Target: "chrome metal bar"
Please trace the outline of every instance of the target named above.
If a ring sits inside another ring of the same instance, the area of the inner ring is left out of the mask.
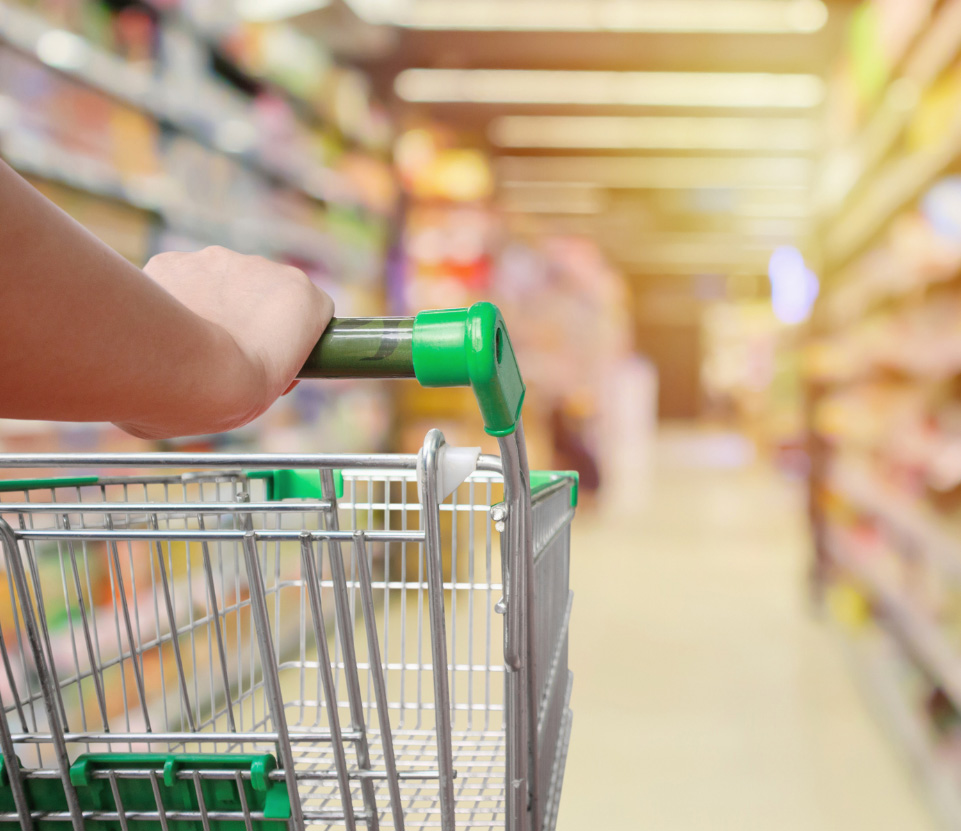
[[[161,530],[112,530],[98,529],[73,529],[69,531],[53,529],[31,529],[15,531],[15,537],[25,540],[54,540],[79,539],[105,541],[114,540],[134,540],[182,542],[204,541],[242,542],[248,532],[241,530],[212,530],[202,531],[180,530],[175,531]],[[367,535],[371,541],[386,542],[420,542],[424,540],[421,532],[372,531]],[[268,529],[251,531],[256,541],[298,541],[303,531]],[[351,531],[318,531],[307,531],[313,540],[329,540],[348,543],[352,537]]]
[[[116,542],[110,541],[109,548],[113,561],[117,590],[120,595],[120,608],[124,621],[125,631],[128,641],[138,694],[144,719],[146,732],[151,732],[151,723],[141,663],[138,659],[133,627],[129,609],[124,580],[120,566],[119,553]],[[122,653],[122,646],[118,635],[118,651]],[[111,518],[108,518],[108,523],[112,522]],[[103,726],[107,727],[106,721]]]
[[[70,502],[30,503],[0,502],[0,513],[111,514],[115,513],[132,514],[193,514],[296,513],[313,512],[326,506],[326,501],[316,500],[303,502],[292,502],[284,501],[249,503],[221,502],[162,503],[152,502]]]
[[[115,776],[119,779],[149,779],[157,770],[152,768],[138,769],[129,768],[114,770],[97,770],[87,773],[91,780],[104,779]],[[237,781],[238,776],[241,782],[251,780],[251,772],[211,769],[196,771],[202,780],[221,781],[229,780]],[[397,771],[398,781],[426,781],[438,779],[440,774],[435,770],[416,771]],[[336,771],[306,771],[301,770],[296,772],[297,781],[336,781],[338,775]],[[349,780],[354,781],[362,781],[367,778],[373,781],[387,780],[389,774],[384,770],[358,771],[349,771]],[[59,771],[54,770],[21,769],[21,779],[59,779]],[[267,774],[267,780],[274,782],[287,782],[286,771],[276,769]],[[174,774],[178,780],[192,780],[195,771],[182,770]]]
[[[183,709],[190,731],[196,731],[196,724],[187,686],[187,680],[180,642],[180,636],[163,553],[163,548],[157,536],[157,530],[159,523],[157,516],[153,515],[150,520],[154,530],[155,547],[160,575],[164,601],[171,636],[169,641],[174,653],[180,691],[184,705]]]
[[[54,660],[44,599],[44,588],[37,566],[35,554],[31,546],[25,544],[24,548],[34,589],[37,615],[33,617],[35,624],[39,615],[39,634],[49,660],[48,671],[53,683],[53,689],[57,692],[54,701],[58,708],[62,726],[66,726],[68,722],[63,698],[60,692],[61,688],[57,665]],[[26,573],[24,573],[25,584],[26,586]]]
[[[169,827],[165,808],[163,802],[156,771],[152,769],[149,773],[149,778],[155,801],[157,807],[158,817],[161,827],[161,831],[169,831]]]
[[[0,701],[0,748],[4,763],[4,769],[13,797],[15,807],[21,818],[21,830],[26,831],[33,831],[33,824],[32,819],[29,815],[30,810],[25,791],[19,763],[11,736],[5,708]]]
[[[533,569],[529,472],[522,425],[519,421],[514,433],[498,439],[504,470],[505,503],[507,507],[502,545],[507,592],[505,630],[505,657],[509,670],[507,677],[507,765],[506,788],[508,831],[525,831],[539,827],[535,784],[537,780],[536,738],[532,715],[537,704],[533,681],[536,676],[532,662],[531,629],[532,582],[531,577]]]
[[[266,468],[282,468],[327,469],[381,467],[413,469],[416,465],[416,456],[408,454],[270,454],[258,453],[250,454],[222,453],[157,452],[153,453],[86,453],[68,454],[42,453],[0,454],[0,468],[48,468],[63,467],[98,468],[152,467],[261,469]]]
[[[160,731],[147,733],[141,732],[66,732],[62,734],[65,740],[71,743],[106,744],[115,743],[122,744],[134,742],[179,744],[188,743],[276,743],[280,737],[279,733],[270,731],[258,732],[251,731],[225,732],[201,732]],[[12,734],[12,740],[18,744],[25,743],[30,744],[53,743],[55,739],[52,733],[29,732]],[[310,731],[288,731],[291,740],[298,742],[330,742],[334,739],[330,733]],[[363,737],[363,733],[356,731],[342,731],[341,738],[345,741],[360,741]]]
[[[306,823],[330,823],[343,821],[343,815],[336,811],[304,811],[303,818]],[[199,811],[168,809],[164,812],[168,821],[200,822],[203,818]],[[82,821],[107,821],[118,822],[120,817],[116,811],[102,810],[87,810],[82,812]],[[34,810],[28,815],[34,820],[68,821],[72,818],[69,812]],[[207,809],[207,818],[211,821],[227,821],[236,822],[242,819],[237,812]],[[137,811],[126,811],[125,817],[129,821],[159,821],[160,815],[158,811]],[[273,825],[281,824],[276,819],[267,817],[261,812],[250,812],[251,821]],[[3,812],[0,816],[0,822],[9,823],[16,823],[21,820],[17,813]],[[358,819],[365,821],[370,825],[370,818],[364,813],[356,815]],[[306,826],[300,825],[301,830]]]
[[[198,806],[204,831],[211,831],[210,820],[208,813],[201,780],[199,776],[199,772],[195,770],[192,773],[194,788],[197,798]],[[296,794],[292,800],[292,805],[295,800],[299,805],[299,798]]]
[[[354,620],[350,608],[345,570],[339,537],[328,537],[328,558],[330,565],[334,592],[336,621],[343,655],[344,671],[352,730],[361,733],[361,738],[355,745],[358,766],[363,770],[371,770],[370,754],[363,709],[363,703],[358,672],[353,632]],[[339,530],[339,519],[336,507],[336,492],[332,473],[328,470],[320,470],[322,496],[330,502],[332,507],[323,514],[329,534]],[[376,805],[376,794],[371,780],[363,780],[361,789],[367,815],[369,831],[379,831],[379,816]],[[342,532],[352,536],[353,532]]]
[[[250,530],[244,538],[244,551],[255,631],[263,670],[263,679],[272,721],[278,735],[277,746],[286,777],[291,809],[291,824],[294,830],[303,828],[304,818],[295,775],[295,763],[293,755],[277,668],[278,662],[271,638],[263,577],[258,559],[255,533]]]
[[[349,781],[348,768],[341,735],[340,719],[337,704],[320,592],[320,583],[317,573],[312,542],[308,535],[301,539],[301,555],[303,574],[306,583],[312,618],[315,642],[319,657],[318,666],[324,691],[325,701],[333,744],[337,778],[345,820],[348,831],[352,831],[356,827]]]
[[[253,831],[252,822],[250,816],[250,809],[244,787],[244,781],[241,775],[240,771],[234,771],[234,779],[237,789],[238,796],[240,800],[245,827],[245,831]]]
[[[129,831],[127,819],[117,781],[116,771],[110,770],[108,778],[109,784],[121,827],[121,831]]]
[[[212,622],[215,633],[228,725],[231,732],[236,731],[236,727],[227,659],[221,620],[208,541],[203,541],[201,545],[206,584]],[[203,516],[198,516],[198,520],[201,530],[205,529]]]
[[[419,471],[424,509],[422,514],[426,543],[426,565],[428,589],[428,603],[431,638],[438,766],[442,773],[440,785],[441,820],[444,831],[453,831],[455,818],[454,775],[451,742],[451,718],[447,652],[446,619],[444,597],[442,553],[438,495],[437,490],[438,454],[445,441],[440,430],[431,430],[426,436],[421,455],[421,466]]]
[[[0,536],[7,555],[7,565],[19,599],[20,609],[34,661],[34,668],[38,678],[54,746],[54,754],[60,774],[68,809],[67,815],[71,821],[75,831],[83,831],[82,813],[78,798],[69,776],[69,760],[57,705],[56,687],[48,668],[39,633],[32,600],[22,562],[16,537],[8,524],[0,518]]]
[[[379,643],[372,590],[370,585],[371,577],[364,532],[356,531],[354,537],[354,554],[358,569],[360,584],[360,594],[364,617],[367,641],[368,661],[373,680],[381,743],[383,748],[384,762],[388,775],[387,784],[394,827],[398,831],[404,831],[404,814],[399,789],[391,728],[387,703],[387,694]]]
[[[72,541],[68,541],[67,548],[73,573],[77,604],[80,614],[84,640],[91,671],[90,672],[94,685],[99,708],[104,728],[109,724],[106,701],[103,687],[102,668],[98,669],[98,663],[91,634],[76,557],[75,547]],[[68,516],[63,516],[64,527],[69,529],[69,520]]]

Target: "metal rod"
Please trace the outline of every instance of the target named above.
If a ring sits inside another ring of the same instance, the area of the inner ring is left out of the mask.
[[[102,667],[98,667],[98,662],[96,656],[87,613],[76,557],[75,545],[72,541],[68,541],[67,548],[71,563],[78,608],[80,613],[84,639],[87,655],[91,670],[90,674],[93,681],[103,724],[106,729],[109,723],[105,694],[103,686]],[[68,516],[63,516],[64,527],[69,529],[69,520]]]
[[[147,698],[141,665],[137,655],[137,643],[135,639],[129,608],[124,581],[120,564],[119,553],[116,542],[110,541],[109,548],[113,562],[116,580],[121,602],[120,606],[124,621],[125,630],[128,641],[135,680],[144,718],[145,729],[149,733],[152,729]],[[122,648],[119,643],[118,635],[118,650],[122,661]],[[112,526],[112,518],[108,517],[108,526]],[[109,726],[105,723],[105,728]]]
[[[184,704],[183,711],[186,716],[188,726],[191,731],[196,731],[196,725],[187,686],[187,680],[180,642],[180,634],[177,624],[167,571],[163,556],[163,548],[160,541],[157,537],[158,519],[155,514],[150,519],[154,530],[155,547],[162,586],[165,608],[168,618],[168,623],[170,630],[170,643],[173,649],[177,668],[180,691]]]
[[[74,743],[112,743],[123,744],[133,742],[156,743],[222,743],[226,742],[247,743],[276,743],[280,736],[276,731],[256,732],[207,732],[159,731],[150,733],[138,732],[66,732],[62,734],[66,742]],[[12,734],[12,740],[18,744],[23,743],[38,744],[54,742],[55,738],[51,733],[30,732]],[[331,733],[287,731],[292,741],[305,742],[329,742],[333,739]],[[362,735],[359,731],[342,731],[342,739],[346,741],[361,741]]]
[[[533,568],[530,486],[522,423],[518,422],[515,433],[498,439],[504,466],[504,485],[507,510],[505,531],[503,535],[506,596],[505,657],[509,670],[506,678],[507,742],[506,779],[507,823],[508,831],[525,831],[538,827],[536,809],[536,735],[533,714],[536,703],[531,635],[531,576]]]
[[[400,794],[388,707],[387,693],[379,642],[372,590],[370,569],[367,557],[367,549],[364,532],[356,531],[354,537],[354,551],[360,579],[360,596],[363,609],[367,641],[369,670],[373,675],[375,699],[384,757],[384,761],[388,776],[387,782],[394,828],[398,831],[404,831],[404,814]]]
[[[71,821],[75,831],[83,831],[83,817],[77,794],[69,775],[69,759],[55,696],[55,683],[49,670],[43,650],[32,601],[16,538],[10,526],[0,518],[0,536],[7,551],[7,563],[20,603],[20,608],[32,654],[51,731],[55,755],[68,808],[67,816]]]
[[[172,467],[181,468],[228,467],[240,469],[285,468],[324,469],[363,468],[391,468],[414,469],[416,465],[416,456],[409,454],[262,454],[163,452],[133,454],[119,453],[88,453],[66,454],[46,453],[0,454],[0,467],[11,468],[81,467],[85,468]]]
[[[134,502],[111,502],[93,503],[89,502],[61,503],[16,503],[6,502],[0,503],[0,512],[5,513],[109,514],[117,513],[132,514],[180,514],[271,513],[294,513],[313,512],[324,506],[322,502],[314,500],[307,502],[282,502],[278,501],[240,504],[229,502],[180,503]]]
[[[271,638],[263,578],[258,559],[255,533],[248,531],[244,538],[244,551],[255,630],[263,669],[263,680],[274,726],[278,735],[277,746],[286,777],[291,807],[291,823],[294,829],[301,829],[305,826],[300,796],[297,786],[294,761],[283,702],[283,697],[278,674],[275,670],[278,665],[277,658]]]
[[[26,831],[33,831],[33,822],[29,815],[30,810],[25,791],[19,763],[11,736],[5,708],[0,700],[0,751],[2,751],[5,772],[13,794],[14,804],[21,818],[21,830]],[[11,556],[8,551],[7,556]]]
[[[336,622],[340,636],[352,729],[360,733],[361,737],[355,746],[358,766],[366,771],[371,769],[369,746],[366,730],[353,634],[354,620],[351,614],[341,545],[338,537],[328,537],[328,553],[334,590]],[[331,508],[323,514],[326,526],[330,533],[339,530],[339,519],[336,506],[336,494],[332,471],[320,470],[322,495],[331,502]],[[376,794],[372,782],[364,779],[361,784],[362,795],[368,817],[368,831],[377,831],[379,827],[379,816],[376,805]],[[352,532],[342,532],[351,537]]]
[[[299,541],[302,530],[261,530],[250,532],[239,530],[218,530],[196,531],[183,530],[167,531],[162,530],[100,529],[50,529],[38,530],[30,529],[15,532],[16,537],[25,540],[60,539],[109,540],[135,540],[183,542],[204,541],[242,541],[248,533],[252,533],[256,541]],[[372,541],[391,542],[422,542],[424,537],[420,532],[372,531],[367,535]],[[349,531],[321,531],[308,531],[314,540],[325,540],[350,541],[353,534]]]
[[[303,574],[307,589],[311,611],[315,640],[319,658],[319,670],[324,691],[325,701],[333,744],[337,778],[345,820],[348,831],[352,831],[356,826],[350,789],[347,763],[341,736],[341,727],[330,661],[329,649],[320,592],[320,581],[318,577],[312,544],[309,535],[304,535],[301,540],[301,554]]]
[[[455,818],[454,776],[451,738],[452,734],[447,652],[447,644],[439,506],[437,483],[438,452],[445,442],[440,430],[431,430],[425,439],[419,472],[424,507],[423,526],[426,539],[426,562],[429,618],[430,622],[438,764],[442,774],[440,785],[441,820],[444,831],[453,831]]]
[[[236,729],[230,685],[230,679],[218,602],[208,541],[202,541],[202,553],[213,627],[215,631],[218,655],[222,679],[228,725],[231,732],[235,731]],[[203,516],[198,516],[198,522],[202,531],[204,528],[204,521]]]

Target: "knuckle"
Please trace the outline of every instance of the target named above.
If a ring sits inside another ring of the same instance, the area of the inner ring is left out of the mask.
[[[148,271],[170,265],[178,261],[183,255],[179,252],[162,252],[154,255],[149,258],[143,267],[143,270]]]

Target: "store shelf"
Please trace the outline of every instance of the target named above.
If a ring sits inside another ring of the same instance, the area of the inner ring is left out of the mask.
[[[54,145],[12,132],[0,132],[0,145],[8,162],[21,173],[49,180],[139,209],[158,214],[170,230],[187,232],[206,240],[250,253],[279,251],[314,262],[321,262],[334,272],[341,263],[341,245],[322,232],[284,222],[242,221],[229,216],[199,209],[185,200],[170,198],[162,182],[133,186],[111,170],[92,162],[87,158]]]
[[[306,123],[334,132],[339,142],[348,147],[370,153],[386,155],[386,148],[372,146],[345,133],[340,127],[324,118],[314,103],[279,81],[254,74],[249,67],[228,56],[222,33],[198,21],[181,9],[164,5],[156,0],[146,0],[147,4],[164,21],[164,25],[174,26],[190,32],[195,39],[205,44],[212,53],[216,53],[218,59],[229,65],[232,73],[252,85],[266,87],[282,96]]]
[[[961,153],[961,122],[934,147],[926,151],[920,151],[891,163],[873,178],[838,219],[830,223],[826,230],[824,253],[827,260],[835,269],[847,262],[884,229],[897,213],[908,206],[941,174],[945,172]]]
[[[850,552],[839,534],[831,532],[828,543],[832,561],[860,584],[868,594],[881,620],[919,665],[949,698],[955,708],[961,711],[961,659],[954,648],[939,631],[934,621],[888,586],[882,579]]]
[[[210,149],[223,154],[272,181],[322,203],[329,201],[329,188],[324,182],[332,176],[331,171],[318,167],[304,171],[295,178],[285,171],[276,169],[250,154],[233,152],[216,140],[216,135],[238,119],[237,113],[215,113],[188,100],[171,96],[161,80],[144,69],[78,38],[76,47],[83,50],[73,65],[45,63],[49,68],[149,115],[160,122],[188,135]],[[75,37],[54,27],[34,12],[4,3],[0,0],[0,40],[41,63],[42,40],[49,35]]]
[[[961,51],[961,0],[950,0],[940,5],[926,28],[915,41],[908,56],[897,68],[902,70],[886,88],[878,106],[868,123],[848,149],[858,167],[857,181],[866,184],[835,220],[826,225],[825,258],[836,267],[850,260],[902,208],[911,202],[961,151],[961,129],[956,129],[937,146],[878,168],[895,146],[917,109],[911,102],[918,99],[951,64]],[[849,190],[841,195],[842,200],[851,195]]]
[[[954,770],[938,756],[937,749],[929,734],[928,726],[901,689],[897,672],[896,645],[881,632],[872,637],[867,631],[856,635],[838,631],[846,654],[865,697],[877,712],[879,720],[898,744],[946,828],[961,828],[961,788]]]
[[[908,502],[905,497],[882,485],[864,469],[850,464],[836,465],[828,484],[859,510],[875,517],[905,541],[909,541],[913,550],[925,558],[943,574],[957,580],[961,580],[961,540],[935,516],[921,505]]]

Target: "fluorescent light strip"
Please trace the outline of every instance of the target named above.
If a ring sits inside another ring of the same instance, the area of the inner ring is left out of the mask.
[[[562,202],[558,201],[540,202],[533,202],[509,200],[500,204],[500,208],[507,213],[548,215],[594,215],[602,213],[604,209],[602,203],[589,201],[579,202]]]
[[[817,133],[816,126],[810,119],[677,117],[501,116],[490,123],[489,134],[493,142],[501,147],[538,148],[657,149],[762,150],[769,151],[805,152],[815,149]]]
[[[605,31],[671,33],[808,33],[820,30],[828,20],[828,9],[821,0],[643,0],[496,0],[416,0],[407,7],[394,10],[393,22],[404,27],[420,29],[496,31]]]
[[[330,5],[331,0],[236,0],[236,10],[242,19],[251,22],[273,22],[316,11]]]
[[[798,74],[683,72],[631,72],[483,69],[417,69],[403,70],[395,80],[395,90],[400,98],[412,102],[494,104],[526,104],[701,107],[710,108],[761,108],[784,109],[815,107],[824,99],[824,84],[818,76]]]
[[[773,158],[732,159],[718,158],[647,157],[643,158],[537,157],[508,157],[495,160],[498,177],[503,180],[566,181],[590,182],[611,189],[742,188],[758,189],[808,186],[813,170],[811,162],[805,159]]]

